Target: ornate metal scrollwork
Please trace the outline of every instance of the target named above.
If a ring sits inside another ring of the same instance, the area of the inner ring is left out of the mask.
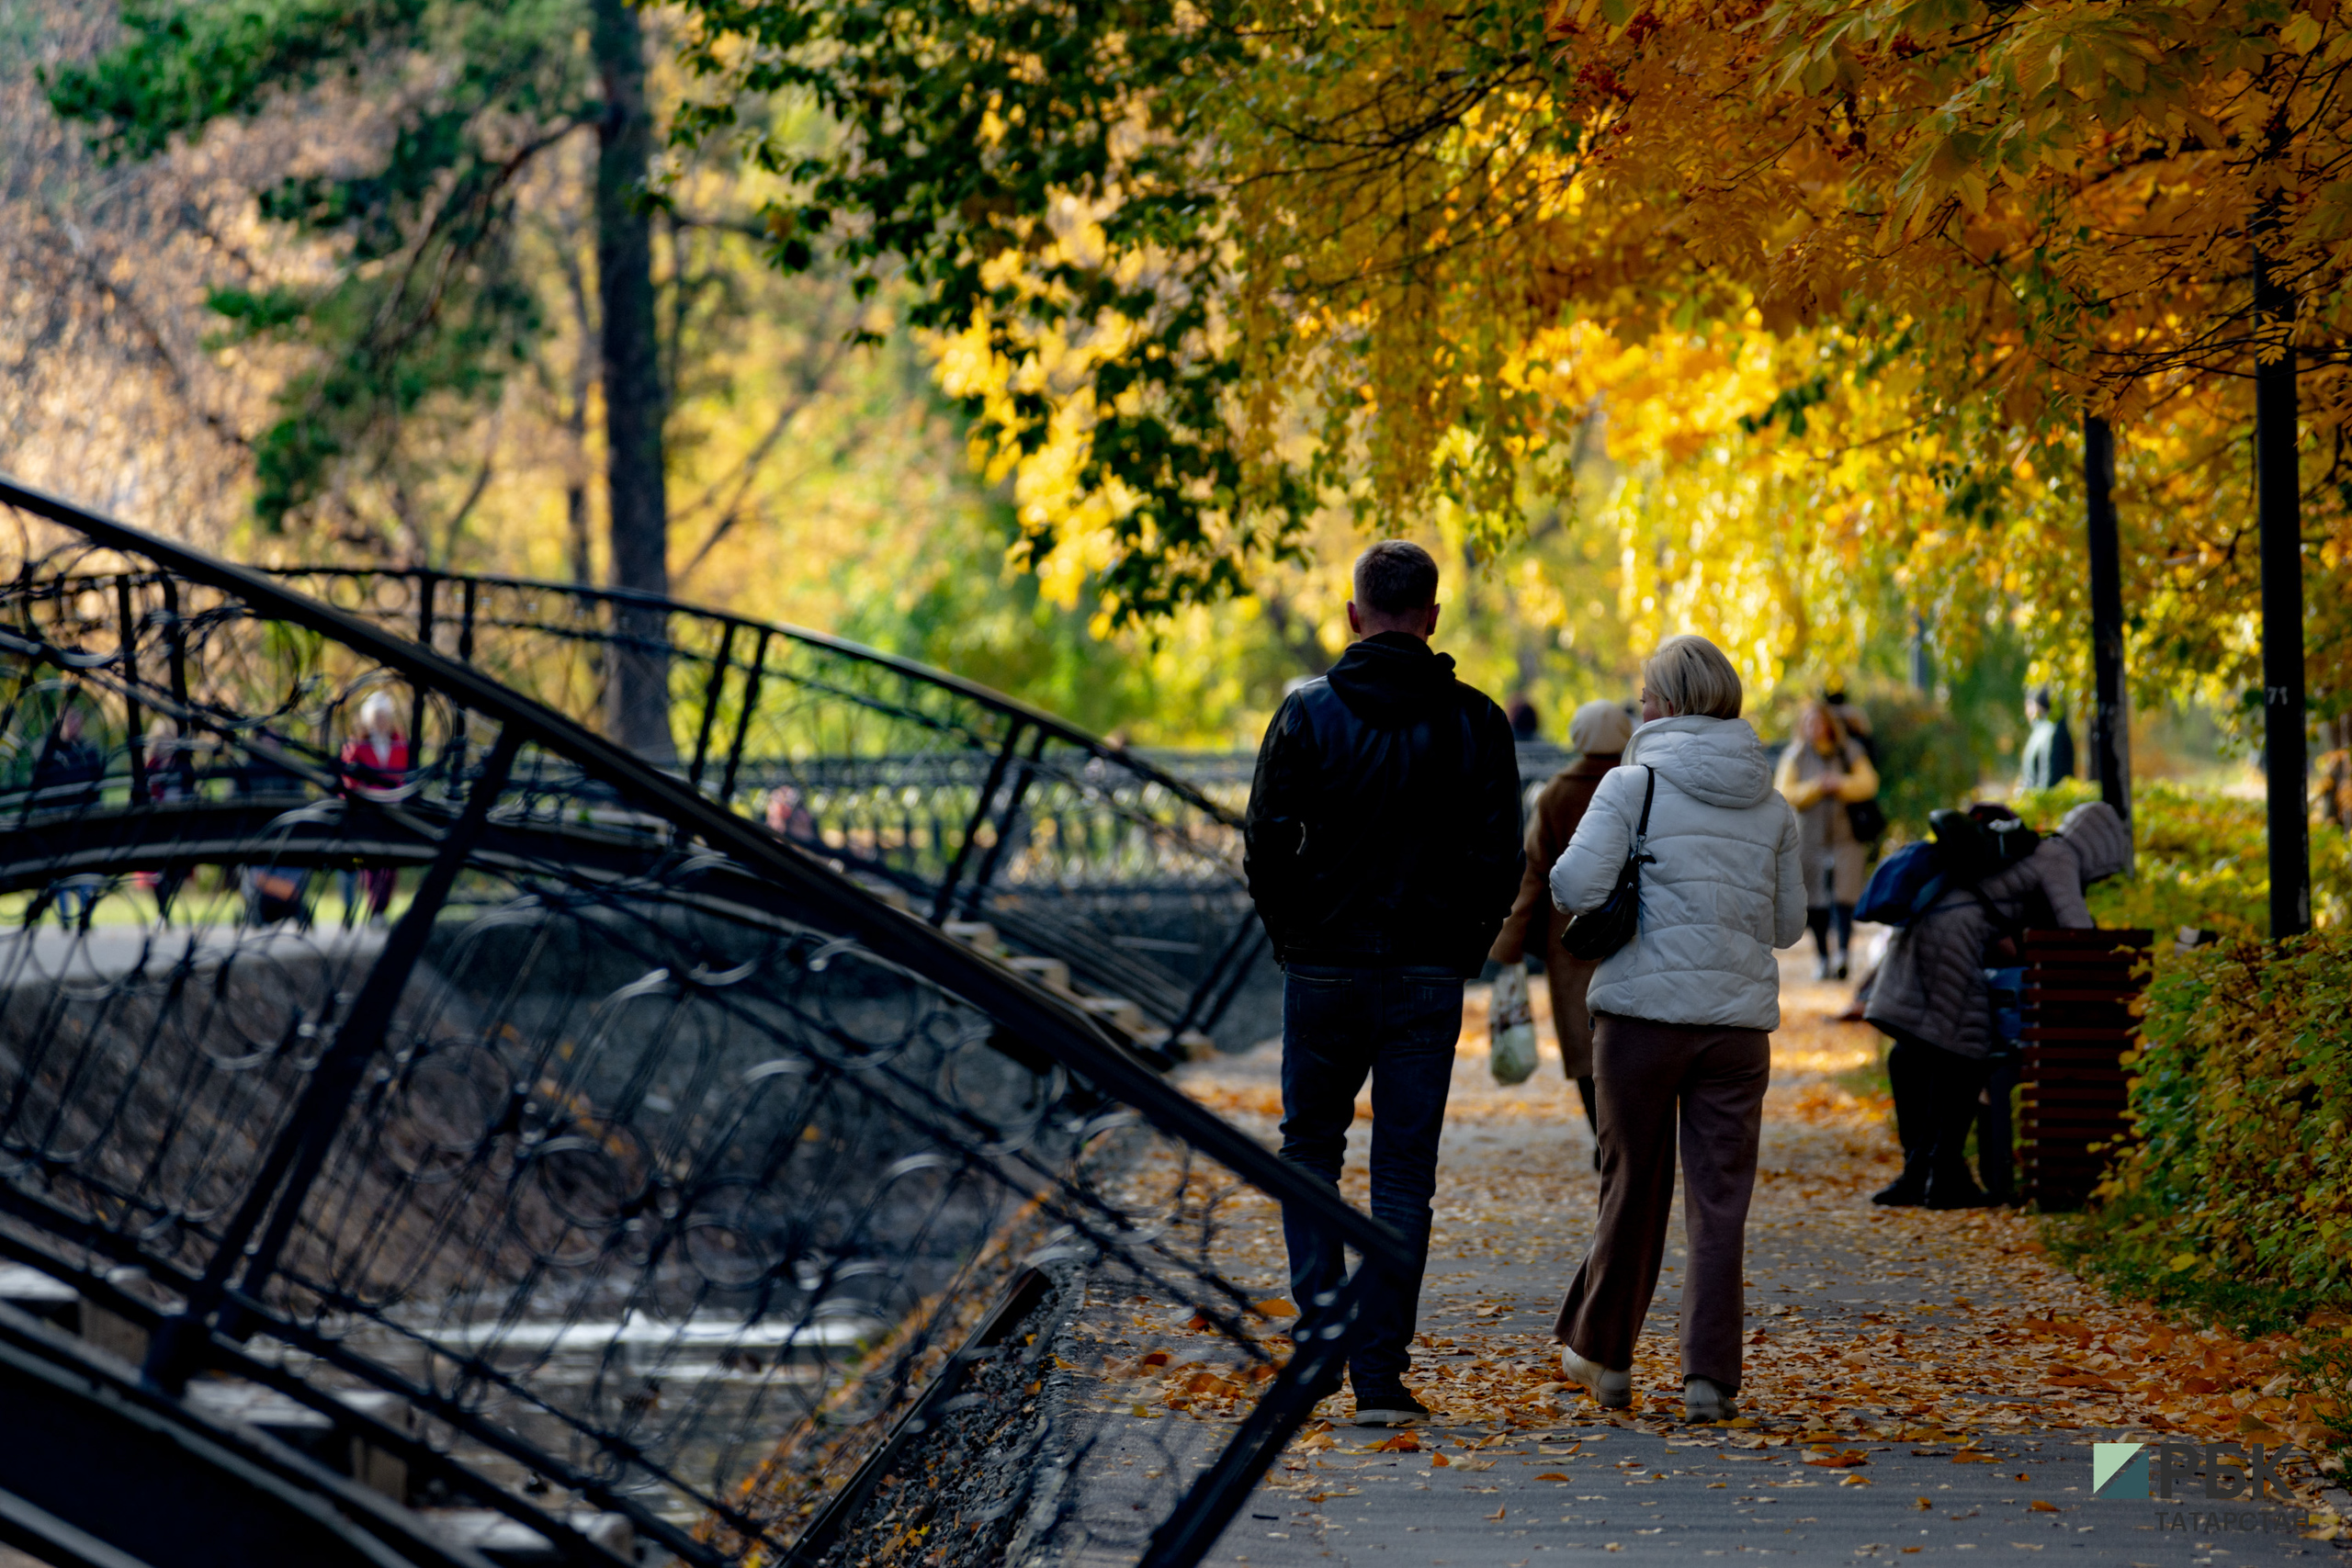
[[[892,854],[762,827],[487,672],[479,619],[470,666],[267,580],[11,486],[0,490],[17,547],[0,619],[0,1254],[79,1292],[85,1339],[127,1356],[190,1409],[246,1387],[303,1411],[342,1472],[429,1514],[486,1509],[571,1562],[607,1562],[628,1540],[695,1564],[911,1559],[910,1540],[951,1562],[1197,1561],[1335,1363],[1349,1305],[1332,1302],[1293,1354],[1266,1260],[1232,1252],[1230,1217],[1270,1202],[1318,1218],[1330,1246],[1384,1257],[1396,1239],[1188,1099],[1080,1006],[890,901]],[[1182,828],[1105,785],[1102,807],[1159,847]],[[780,744],[805,781],[870,767],[874,752],[831,761]],[[720,655],[714,684],[770,679]]]

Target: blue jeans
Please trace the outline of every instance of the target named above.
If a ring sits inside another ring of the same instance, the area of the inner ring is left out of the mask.
[[[1374,1270],[1366,1275],[1349,1370],[1358,1394],[1396,1385],[1408,1366],[1430,1234],[1436,1165],[1463,1007],[1463,981],[1456,971],[1440,966],[1339,967],[1293,964],[1284,976],[1282,1156],[1337,1189],[1358,1089],[1371,1077],[1374,1111],[1370,1157],[1372,1213],[1404,1235],[1410,1248],[1408,1271]],[[1285,1238],[1300,1332],[1309,1327],[1343,1277],[1343,1258],[1313,1227],[1285,1213]]]

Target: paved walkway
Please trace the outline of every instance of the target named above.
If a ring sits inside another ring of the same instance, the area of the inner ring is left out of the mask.
[[[1219,1547],[1219,1563],[1531,1564],[1606,1554],[1611,1562],[1683,1562],[1754,1553],[1822,1563],[1906,1559],[2025,1563],[2231,1565],[2282,1559],[2352,1563],[2352,1552],[2301,1534],[2216,1529],[2191,1512],[2228,1506],[2187,1498],[2159,1524],[2155,1504],[2091,1497],[2090,1443],[2121,1438],[2217,1438],[2288,1418],[2259,1348],[2182,1330],[2143,1310],[2116,1305],[2043,1259],[2034,1220],[2002,1212],[1948,1214],[1873,1210],[1866,1198],[1894,1171],[1883,1111],[1839,1082],[1871,1057],[1875,1032],[1828,1021],[1846,997],[1788,962],[1749,1248],[1749,1346],[1742,1423],[1724,1429],[1682,1427],[1673,1332],[1681,1259],[1679,1222],[1635,1368],[1635,1410],[1611,1418],[1560,1383],[1549,1329],[1560,1293],[1589,1239],[1597,1190],[1589,1131],[1552,1055],[1528,1084],[1503,1089],[1490,1080],[1476,997],[1454,1077],[1413,1385],[1440,1416],[1404,1452],[1385,1434],[1346,1426],[1347,1398],[1330,1400]],[[1279,1111],[1276,1046],[1192,1069],[1187,1085],[1203,1100],[1271,1139]],[[1239,1271],[1279,1293],[1283,1267],[1278,1232],[1241,1237]],[[1364,1202],[1363,1139],[1355,1139],[1345,1188]]]

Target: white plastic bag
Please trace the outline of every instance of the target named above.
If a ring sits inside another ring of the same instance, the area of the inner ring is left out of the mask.
[[[1498,1084],[1515,1085],[1526,1080],[1537,1067],[1538,1055],[1525,967],[1521,962],[1506,964],[1492,984],[1489,1009],[1490,1069]]]

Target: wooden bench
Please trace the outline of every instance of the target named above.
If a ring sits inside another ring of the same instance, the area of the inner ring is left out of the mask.
[[[2126,1072],[2120,1058],[2136,1044],[2138,1026],[2132,1006],[2145,985],[2142,970],[2152,944],[2152,933],[2144,930],[2036,931],[2026,932],[2021,1078],[2024,1090],[2020,1132],[2024,1196],[2045,1211],[2078,1209],[2087,1201],[2126,1130]]]

